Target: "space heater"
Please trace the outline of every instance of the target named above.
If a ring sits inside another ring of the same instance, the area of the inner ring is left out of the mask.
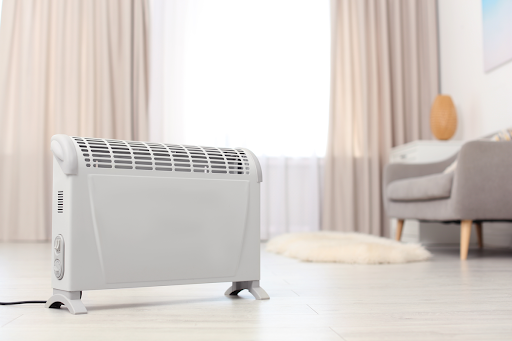
[[[46,303],[47,308],[59,308],[64,304],[72,314],[88,313],[80,298],[83,290],[91,290],[220,282],[232,282],[232,286],[226,291],[225,295],[237,295],[241,290],[248,289],[256,299],[269,299],[266,293],[259,285],[260,271],[260,184],[262,177],[260,165],[254,153],[242,148],[221,148],[77,137],[59,134],[51,138],[53,157],[52,254],[53,270],[52,277],[53,295]]]

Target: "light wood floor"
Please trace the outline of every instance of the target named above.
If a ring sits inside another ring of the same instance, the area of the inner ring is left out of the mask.
[[[396,340],[512,340],[512,250],[470,250],[468,261],[460,262],[458,248],[431,248],[435,256],[431,261],[412,264],[367,266],[357,265],[304,263],[262,251],[262,285],[272,298],[267,301],[256,301],[244,291],[239,299],[222,296],[229,283],[85,292],[82,298],[90,314],[73,316],[65,308],[58,310],[44,309],[42,305],[0,306],[0,340],[204,340]],[[0,301],[33,299],[45,300],[51,295],[50,280],[50,244],[0,244]]]

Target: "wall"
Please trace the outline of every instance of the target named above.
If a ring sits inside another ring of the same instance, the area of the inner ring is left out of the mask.
[[[512,62],[503,65],[488,73],[484,73],[482,29],[482,5],[481,0],[438,0],[441,78],[441,92],[451,95],[456,105],[459,116],[459,127],[455,138],[464,140],[476,138],[486,134],[512,126]]]
[[[505,64],[487,73],[484,73],[482,27],[482,0],[438,0],[440,59],[440,82],[441,92],[452,96],[458,112],[459,124],[455,139],[469,140],[512,126],[512,61]],[[488,244],[500,246],[510,246],[512,242],[512,225],[506,224],[486,224],[484,238]]]

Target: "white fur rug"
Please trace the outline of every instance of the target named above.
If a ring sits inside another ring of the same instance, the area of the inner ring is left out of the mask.
[[[383,264],[402,263],[427,260],[432,254],[419,244],[407,244],[388,239],[365,234],[355,233],[329,232],[313,232],[311,233],[295,233],[285,234],[274,238],[269,241],[266,248],[269,251],[305,261],[316,262],[333,262],[357,264]]]

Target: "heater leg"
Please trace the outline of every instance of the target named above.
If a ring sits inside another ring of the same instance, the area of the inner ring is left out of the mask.
[[[81,291],[66,291],[55,289],[53,289],[53,296],[46,302],[45,307],[50,308],[59,309],[63,304],[67,307],[70,313],[74,315],[79,314],[87,314],[87,310],[81,300]]]
[[[266,293],[264,289],[259,286],[259,280],[255,281],[250,281],[232,282],[232,286],[225,292],[225,295],[230,296],[236,296],[241,291],[245,289],[249,290],[250,293],[258,300],[265,300],[270,298],[268,294]]]

